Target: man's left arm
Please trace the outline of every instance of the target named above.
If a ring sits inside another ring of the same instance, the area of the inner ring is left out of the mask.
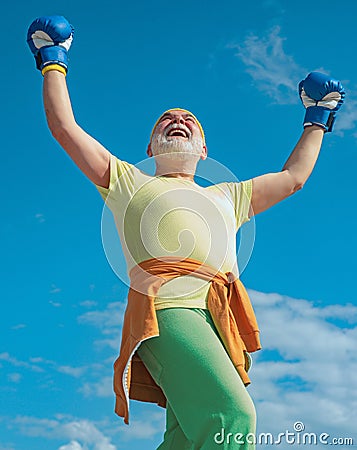
[[[253,178],[252,183],[252,195],[250,216],[255,215],[267,209],[301,189],[310,175],[316,163],[320,150],[324,134],[324,129],[317,125],[313,125],[305,128],[303,133],[297,144],[285,164],[281,172],[267,174]]]
[[[306,111],[304,121],[304,132],[280,172],[267,174],[253,178],[252,183],[252,196],[249,216],[255,215],[265,210],[293,194],[302,188],[312,172],[317,160],[322,144],[324,133],[332,131],[336,113],[341,106],[344,100],[345,93],[340,82],[318,72],[312,72],[299,85],[299,94]]]

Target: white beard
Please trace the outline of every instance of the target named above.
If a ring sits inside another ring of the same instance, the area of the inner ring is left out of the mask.
[[[203,140],[200,138],[193,138],[191,137],[187,140],[179,138],[175,138],[167,139],[166,135],[154,133],[152,140],[151,145],[153,156],[163,155],[167,158],[173,160],[178,160],[182,161],[187,160],[199,160],[201,154],[203,149]]]

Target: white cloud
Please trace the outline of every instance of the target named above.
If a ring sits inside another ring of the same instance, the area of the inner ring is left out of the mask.
[[[21,329],[26,328],[26,324],[18,324],[11,327],[12,330],[17,330]]]
[[[293,57],[285,52],[284,47],[285,38],[281,36],[281,30],[279,26],[275,26],[266,35],[250,34],[239,44],[232,44],[228,46],[236,50],[235,54],[246,67],[246,71],[252,78],[256,87],[270,97],[276,104],[292,104],[300,102],[298,94],[298,82],[306,76],[310,71],[318,71],[329,74],[329,71],[324,68],[319,67],[308,70],[296,63]],[[357,122],[357,100],[353,90],[346,92],[346,99],[344,104],[338,113],[336,123],[334,130],[337,135],[343,135],[343,131],[355,129]]]
[[[85,450],[85,448],[80,444],[76,441],[71,441],[69,444],[61,446],[58,450]]]
[[[95,345],[101,347],[109,347],[118,352],[121,333],[121,329],[126,305],[122,302],[113,302],[108,304],[104,310],[95,310],[89,311],[79,316],[78,321],[79,323],[93,326],[99,329],[104,337],[101,339],[95,341]]]
[[[80,306],[84,307],[89,308],[93,307],[97,305],[97,302],[95,301],[90,300],[87,300],[80,302]]]
[[[29,362],[25,361],[21,361],[6,352],[0,354],[0,360],[6,361],[6,362],[15,367],[20,367],[36,372],[45,372],[49,369],[77,378],[81,377],[84,373],[91,369],[93,373],[97,374],[102,368],[101,364],[94,363],[90,365],[80,366],[75,367],[68,365],[61,365],[54,361],[42,358],[43,357],[30,357]],[[12,373],[8,374],[8,379],[13,382],[17,382],[20,380],[21,374]]]
[[[351,130],[356,128],[357,120],[357,101],[353,92],[351,91],[347,91],[345,101],[340,110],[336,119],[336,124],[334,127],[335,133],[343,136],[343,131]],[[354,136],[357,137],[357,135]]]
[[[357,398],[351,394],[357,392],[357,325],[357,307],[351,304],[341,305],[317,306],[313,302],[291,298],[277,294],[266,294],[254,291],[250,291],[262,332],[263,351],[256,353],[251,376],[252,384],[249,389],[255,401],[258,413],[258,419],[261,431],[281,433],[299,419],[304,423],[308,432],[325,432],[336,437],[355,433],[355,425],[357,421]],[[275,353],[269,361],[269,351]]]
[[[126,441],[137,439],[143,440],[144,439],[152,439],[156,436],[164,431],[165,427],[165,410],[158,408],[157,412],[145,416],[145,419],[135,419],[130,421],[130,426],[120,424],[118,428],[117,432],[120,436],[121,440]]]
[[[52,283],[51,288],[49,292],[52,294],[56,294],[60,292],[61,292],[61,288],[57,287],[54,283],[53,285]]]
[[[19,373],[9,373],[7,376],[8,380],[13,383],[19,383],[21,381],[22,375]]]
[[[104,310],[89,311],[78,317],[78,323],[89,324],[98,328],[105,332],[109,331],[110,333],[113,328],[117,328],[121,325],[125,309],[125,304],[122,302],[114,302],[108,304]]]
[[[58,416],[54,419],[43,419],[35,417],[23,416],[10,420],[10,426],[16,428],[22,434],[27,436],[44,438],[49,439],[68,439],[70,442],[59,449],[74,450],[115,450],[118,448],[111,443],[111,439],[102,432],[94,422],[84,419],[77,419],[66,416]]]
[[[53,306],[57,308],[57,307],[61,307],[63,305],[59,302],[56,302],[52,300],[50,300],[49,303]]]
[[[78,317],[78,322],[82,324],[92,325],[100,330],[103,338],[94,341],[94,347],[99,348],[106,347],[113,351],[111,356],[103,360],[102,365],[98,365],[97,372],[93,376],[82,381],[81,385],[78,391],[86,397],[114,398],[113,385],[113,363],[119,352],[121,333],[125,305],[121,302],[109,303],[105,310],[88,312]],[[93,375],[93,371],[89,372]]]
[[[61,373],[62,373],[78,378],[83,375],[83,374],[87,369],[89,367],[85,366],[79,367],[74,367],[66,365],[62,366],[56,366],[57,371]]]
[[[43,372],[43,369],[37,365],[31,364],[27,362],[18,360],[17,358],[12,356],[7,352],[4,352],[0,354],[0,360],[5,361],[14,366],[15,367],[22,367],[30,370],[36,372]]]
[[[40,213],[36,213],[35,216],[35,217],[38,222],[38,223],[42,223],[46,221],[45,220],[44,214]]]
[[[93,396],[100,397],[114,397],[113,386],[113,376],[103,376],[99,381],[91,382],[84,382],[82,386],[77,390],[82,393],[84,396],[89,397]]]
[[[63,432],[68,434],[71,439],[75,439],[81,441],[85,444],[94,444],[95,450],[116,450],[116,447],[110,443],[110,439],[104,436],[93,423],[87,420],[79,420],[75,421],[72,421],[63,425]]]
[[[293,57],[284,52],[283,44],[285,39],[280,34],[280,27],[276,26],[265,36],[260,36],[256,34],[251,34],[246,37],[242,44],[234,44],[229,47],[236,49],[236,55],[246,67],[246,71],[253,79],[258,89],[270,96],[276,103],[283,104],[297,103],[299,99],[297,91],[297,83],[306,75],[307,71],[296,63]]]
[[[45,360],[41,357],[30,357],[29,360],[31,363],[35,363],[35,364],[44,362]]]

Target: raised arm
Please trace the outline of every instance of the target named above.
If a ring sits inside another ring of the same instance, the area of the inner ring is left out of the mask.
[[[304,132],[280,172],[267,174],[253,178],[253,187],[250,216],[258,214],[293,194],[302,188],[312,172],[318,158],[324,134],[331,131],[336,113],[342,104],[345,96],[341,83],[321,73],[313,72],[299,84],[300,95],[306,110],[304,122]]]
[[[294,149],[285,164],[281,172],[264,174],[264,175],[253,178],[253,188],[250,215],[255,215],[267,209],[301,189],[310,175],[316,163],[320,150],[324,134],[324,130],[317,125],[313,125],[306,128]]]
[[[83,130],[75,121],[67,88],[65,76],[61,72],[54,70],[44,73],[43,97],[48,126],[51,132],[54,137],[84,174],[94,183],[100,186],[109,187],[109,166],[110,154],[101,144]]]
[[[73,30],[67,21],[62,16],[48,16],[37,19],[31,24],[28,34],[28,42],[31,50],[35,56],[37,67],[42,73],[44,77],[43,94],[44,106],[48,125],[51,133],[79,168],[93,183],[105,187],[109,187],[110,167],[110,153],[97,141],[83,130],[76,122],[73,112],[66,82],[67,64],[68,66],[67,52],[72,42]]]

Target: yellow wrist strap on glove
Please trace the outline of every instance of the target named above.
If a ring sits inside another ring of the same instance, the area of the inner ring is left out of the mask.
[[[66,76],[67,73],[65,68],[62,66],[58,64],[49,64],[43,68],[41,72],[43,76],[46,72],[54,70],[58,71],[62,73]]]

